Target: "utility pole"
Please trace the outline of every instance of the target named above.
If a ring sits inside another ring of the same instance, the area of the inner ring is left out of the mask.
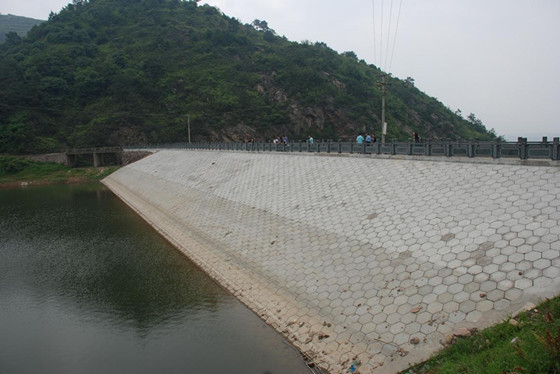
[[[190,115],[187,115],[187,119],[188,135],[188,142],[189,144],[191,143],[191,139],[190,122]]]
[[[378,82],[378,86],[381,88],[382,92],[382,111],[381,115],[382,129],[382,144],[385,145],[387,130],[387,125],[385,117],[386,105],[386,89],[385,74],[381,74],[381,82]]]

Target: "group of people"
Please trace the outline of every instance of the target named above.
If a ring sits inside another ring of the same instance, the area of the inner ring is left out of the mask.
[[[364,142],[367,144],[375,143],[377,140],[374,133],[371,134],[367,133],[365,134],[365,138],[362,134],[360,132],[356,139],[356,142],[359,144],[363,144]]]
[[[377,140],[374,133],[370,134],[366,133],[365,136],[366,134],[365,138],[360,132],[356,139],[357,144],[363,144],[364,142],[367,144],[371,143],[375,143]],[[418,133],[417,132],[413,132],[413,142],[415,143],[419,143],[420,141],[420,137]]]
[[[365,136],[360,132],[356,138],[356,143],[360,145],[364,143],[369,144],[376,143],[377,139],[374,133],[366,133]],[[272,142],[274,144],[281,144],[288,145],[289,143],[288,137],[285,135],[279,136],[273,139]],[[413,132],[413,142],[417,143],[420,142],[420,138],[417,132]],[[311,145],[313,145],[314,141],[313,137],[309,134],[307,142]],[[248,143],[253,143],[253,138],[248,140]]]
[[[273,139],[272,143],[275,144],[281,144],[288,145],[289,143],[288,137],[285,135],[281,136],[279,136]]]

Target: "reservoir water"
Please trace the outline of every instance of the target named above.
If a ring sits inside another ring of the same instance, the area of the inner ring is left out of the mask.
[[[299,353],[248,309],[211,280],[101,184],[86,185],[66,185],[0,190],[0,373],[14,374],[55,373],[192,373],[293,374],[309,372]]]

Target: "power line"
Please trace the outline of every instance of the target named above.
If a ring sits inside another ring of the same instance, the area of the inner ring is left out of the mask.
[[[387,62],[389,54],[390,43],[391,29],[392,22],[393,8],[393,0],[391,0],[390,8],[389,13],[389,22],[387,36],[387,41],[386,46],[387,52],[385,55],[385,63],[384,68],[386,72],[387,70]]]
[[[400,18],[401,11],[402,5],[402,1],[404,0],[400,0],[398,15],[397,20],[397,24],[395,30],[393,45],[390,61],[389,66],[389,72],[391,69],[392,63],[395,49],[397,36]]]
[[[390,73],[394,57],[402,7],[403,0],[400,0],[397,12],[397,3],[393,0],[389,3],[387,13],[385,10],[384,0],[381,0],[381,3],[372,1],[373,35],[373,47],[374,59],[373,63],[380,69],[385,71],[386,73]],[[394,20],[396,17],[396,23]]]
[[[381,5],[381,27],[380,46],[380,62],[379,60],[380,65],[382,64],[383,60],[383,28],[384,10],[384,1],[382,0]]]
[[[376,48],[376,43],[377,43],[376,39],[376,35],[375,8],[375,0],[372,0],[372,6],[373,26],[373,48],[374,58],[373,63],[377,66],[378,66]]]

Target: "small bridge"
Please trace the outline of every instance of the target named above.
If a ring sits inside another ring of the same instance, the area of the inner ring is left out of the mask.
[[[92,157],[94,167],[110,165],[122,165],[122,159],[123,147],[104,147],[102,148],[92,148],[74,149],[70,149],[65,152],[66,158],[66,165],[73,167],[77,165],[79,156]]]

